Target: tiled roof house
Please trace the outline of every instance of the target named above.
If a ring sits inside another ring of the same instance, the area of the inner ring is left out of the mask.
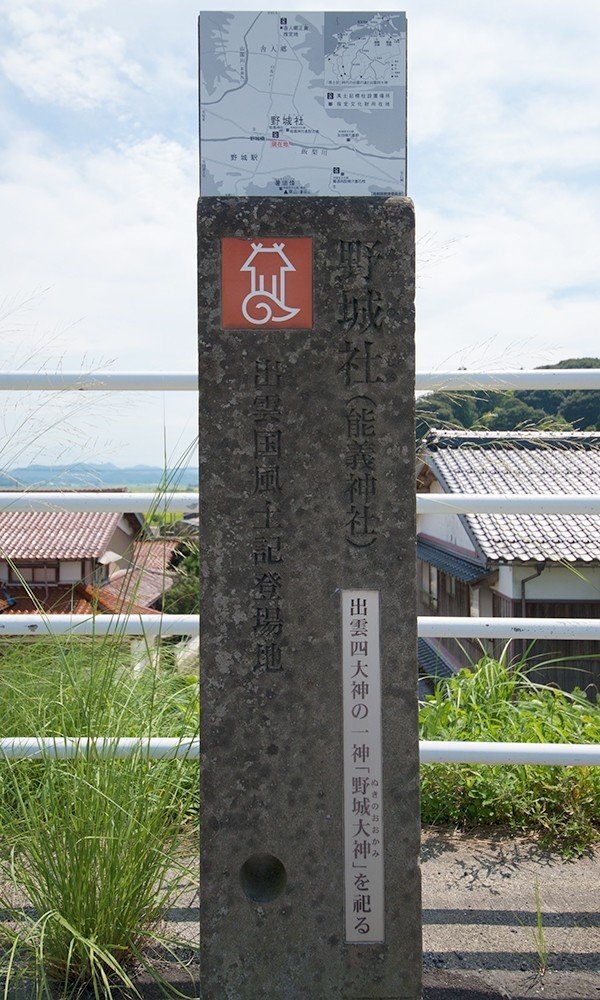
[[[142,519],[136,514],[49,511],[25,512],[5,510],[0,512],[0,615],[44,611],[57,613],[120,612],[147,613],[157,609],[164,593],[172,586],[175,578],[169,567],[176,539],[142,539]]]
[[[418,515],[417,557],[420,613],[441,615],[600,618],[600,517],[575,515],[450,514],[442,516]],[[425,438],[417,472],[418,492],[450,493],[559,494],[600,493],[600,433],[572,432],[503,432],[431,430]],[[531,652],[532,663],[568,657],[577,659],[561,666],[535,669],[535,679],[554,682],[569,690],[576,686],[600,685],[600,666],[589,655],[600,654],[598,643],[539,640]],[[443,658],[446,668],[454,669],[481,655],[481,645],[475,641],[427,640],[429,648],[420,657],[424,669]],[[524,644],[513,641],[513,653],[523,652]],[[504,643],[496,643],[493,648],[496,652]]]

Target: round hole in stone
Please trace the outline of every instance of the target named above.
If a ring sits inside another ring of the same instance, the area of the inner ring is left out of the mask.
[[[245,895],[254,902],[259,903],[271,902],[283,893],[287,880],[287,872],[282,862],[272,854],[254,854],[243,863],[240,870],[240,882]]]

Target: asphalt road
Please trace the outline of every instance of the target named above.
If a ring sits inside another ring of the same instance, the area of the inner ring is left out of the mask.
[[[424,970],[424,1000],[521,1000],[539,997],[555,1000],[600,1000],[600,858],[596,855],[565,863],[559,855],[540,850],[532,840],[485,832],[478,837],[434,828],[423,833],[422,861]],[[536,883],[539,889],[543,944],[548,953],[546,970],[541,971],[539,949],[533,939],[537,926]]]
[[[530,1000],[543,997],[547,1000],[600,1000],[600,855],[591,855],[565,863],[559,854],[539,850],[534,839],[510,838],[506,833],[467,835],[449,829],[433,828],[423,831],[422,856],[424,976],[423,1000]],[[193,938],[196,928],[198,897],[193,898],[175,914],[169,930]],[[537,946],[533,939],[537,927],[536,884],[539,888],[543,930],[543,943],[548,953],[547,966],[542,973]],[[147,993],[149,999],[160,994]]]
[[[533,840],[486,832],[473,836],[446,829],[432,828],[423,832],[422,863],[424,975],[423,1000],[600,1000],[600,856],[596,854],[565,863],[559,855],[540,850]],[[187,942],[179,957],[188,964],[185,975],[162,953],[155,956],[164,976],[188,998],[198,998],[198,895],[189,890],[170,914],[166,932]],[[540,968],[539,950],[533,939],[537,927],[536,883],[539,887],[543,930],[543,945],[548,954],[546,970]],[[153,1000],[163,994],[143,977],[138,981],[144,997]],[[36,992],[24,990],[10,994],[11,1000],[29,1000]],[[305,1000],[330,1000],[323,997]]]

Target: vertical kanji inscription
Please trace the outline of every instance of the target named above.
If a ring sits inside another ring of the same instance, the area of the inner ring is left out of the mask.
[[[379,593],[375,591],[342,591],[342,644],[344,737],[344,826],[345,858],[345,921],[347,942],[366,944],[385,941],[382,793],[381,676],[379,624]]]
[[[284,558],[280,519],[282,438],[281,365],[279,361],[264,357],[255,360],[253,374],[253,427],[252,431],[254,466],[253,471],[254,494],[253,549],[251,556],[254,574],[252,592],[252,628],[253,670],[260,672],[278,672],[283,670],[282,642],[283,636],[282,585],[281,565]]]
[[[378,261],[381,249],[379,241],[340,240],[338,255],[339,295],[337,322],[343,333],[343,338],[339,351],[342,361],[337,371],[348,393],[346,408],[345,500],[346,506],[345,537],[348,544],[356,549],[371,546],[377,541],[379,520],[377,513],[377,389],[384,381],[382,369],[384,359],[377,339],[387,318],[383,295],[376,282]]]

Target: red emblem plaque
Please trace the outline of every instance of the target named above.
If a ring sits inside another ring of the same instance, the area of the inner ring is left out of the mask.
[[[312,238],[260,238],[252,239],[222,238],[221,243],[221,319],[223,329],[282,329],[311,329],[313,323]]]

